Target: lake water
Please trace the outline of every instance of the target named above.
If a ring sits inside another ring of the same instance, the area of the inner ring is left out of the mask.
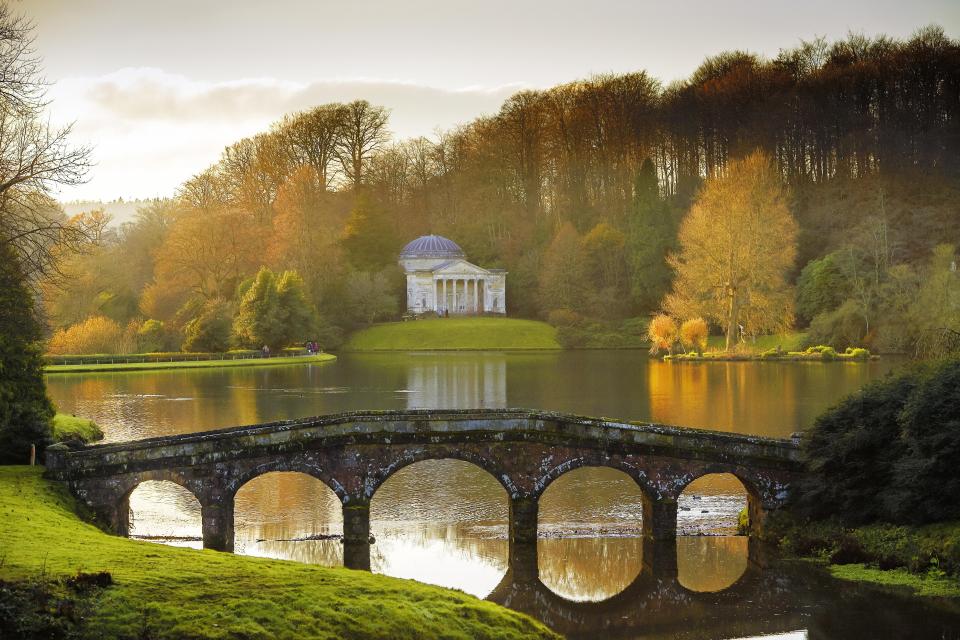
[[[401,469],[378,490],[371,503],[373,571],[457,588],[528,613],[570,637],[730,638],[780,634],[793,638],[960,637],[960,620],[946,612],[873,590],[837,582],[795,563],[758,562],[746,538],[734,536],[737,514],[747,501],[741,485],[732,476],[709,476],[692,483],[680,500],[679,529],[684,534],[667,552],[646,550],[641,536],[641,496],[634,482],[616,470],[581,468],[554,481],[541,499],[538,557],[512,566],[506,537],[507,497],[499,482],[480,469],[460,460],[425,461]],[[894,358],[864,363],[662,363],[634,350],[544,353],[455,353],[345,354],[333,363],[249,368],[56,375],[47,377],[50,394],[61,411],[93,418],[103,427],[109,442],[362,409],[520,407],[781,437],[806,429],[823,409],[900,364]],[[342,564],[342,546],[334,537],[343,531],[340,505],[333,492],[317,480],[300,474],[274,473],[253,480],[238,491],[236,506],[236,552],[335,566]],[[145,483],[131,495],[132,535],[199,547],[199,506],[189,493],[170,483]],[[676,556],[666,574],[650,558]]]

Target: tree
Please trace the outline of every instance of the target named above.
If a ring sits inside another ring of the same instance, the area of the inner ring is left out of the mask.
[[[797,296],[796,307],[798,315],[808,323],[819,314],[837,309],[850,295],[849,284],[845,277],[842,265],[843,260],[835,254],[831,253],[819,259],[812,260],[802,269],[797,281]]]
[[[352,326],[368,325],[379,319],[383,319],[396,316],[398,309],[398,298],[391,293],[390,283],[385,273],[351,272],[347,278],[345,287],[343,304],[346,317]]]
[[[648,336],[652,344],[651,349],[651,353],[655,354],[662,350],[665,350],[672,354],[673,347],[677,340],[678,334],[676,323],[670,316],[663,314],[659,314],[652,319],[648,327]]]
[[[681,226],[679,236],[680,250],[668,261],[677,273],[672,292],[665,298],[664,307],[669,313],[680,316],[707,316],[726,328],[726,348],[730,350],[741,324],[749,334],[785,330],[791,326],[793,318],[793,296],[786,278],[796,256],[797,225],[787,207],[786,196],[775,169],[763,153],[755,152],[742,159],[730,162],[725,176],[708,180]]]
[[[365,176],[364,169],[372,154],[389,141],[389,133],[386,128],[390,113],[383,107],[375,106],[364,100],[357,100],[346,105],[341,116],[341,124],[335,147],[335,153],[351,186],[355,188],[363,184]]]
[[[220,353],[229,350],[231,332],[232,306],[224,300],[215,299],[206,302],[203,306],[200,314],[186,323],[184,327],[184,341],[181,349],[187,352],[207,352]]]
[[[0,243],[0,464],[23,464],[27,462],[31,443],[41,450],[53,441],[51,423],[54,411],[47,396],[43,378],[43,364],[38,343],[41,336],[41,327],[35,315],[32,296],[26,284],[26,274],[11,246]]]
[[[400,243],[392,230],[393,228],[385,211],[365,190],[360,190],[357,194],[354,207],[346,224],[340,243],[346,254],[348,260],[356,269],[373,271],[377,271],[394,262],[399,251]]]
[[[587,265],[581,245],[581,238],[571,223],[564,223],[557,231],[552,241],[544,253],[539,278],[539,294],[542,309],[581,309],[587,300],[589,285],[587,281]]]
[[[56,269],[57,249],[63,247],[80,248],[90,239],[90,231],[81,224],[73,224],[65,218],[50,195],[53,187],[77,185],[83,182],[90,164],[88,147],[71,147],[68,141],[72,127],[52,128],[43,116],[47,103],[39,56],[35,53],[32,35],[33,25],[26,18],[14,14],[7,3],[0,6],[0,244],[10,247],[26,274],[44,274]]]
[[[696,350],[701,357],[706,347],[709,334],[708,324],[703,319],[698,317],[684,321],[680,328],[679,335],[681,342],[686,348]]]
[[[631,293],[636,306],[641,311],[649,311],[657,307],[669,289],[672,272],[667,261],[668,254],[675,248],[677,230],[670,207],[661,199],[654,163],[648,158],[643,162],[635,180],[633,207],[629,221],[629,264],[631,279]]]
[[[278,302],[284,317],[284,330],[283,343],[291,344],[312,338],[321,325],[316,309],[310,304],[303,280],[296,271],[284,271],[277,283]]]
[[[274,273],[266,267],[261,267],[251,287],[242,296],[238,314],[234,322],[234,332],[243,345],[250,347],[259,347],[265,345],[275,349],[283,347],[286,335],[285,326],[285,313],[281,306]]]
[[[57,331],[51,338],[48,344],[48,352],[54,354],[114,354],[120,352],[122,331],[120,327],[115,321],[97,314],[67,328]]]

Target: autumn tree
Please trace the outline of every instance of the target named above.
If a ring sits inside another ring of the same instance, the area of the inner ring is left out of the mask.
[[[678,331],[675,321],[669,316],[665,314],[658,314],[651,321],[648,326],[648,337],[651,342],[651,353],[655,354],[662,350],[672,353],[673,349],[678,337]]]
[[[339,133],[334,150],[349,184],[354,188],[364,183],[364,171],[373,153],[383,146],[390,139],[387,127],[389,113],[385,108],[372,105],[365,100],[358,100],[345,105],[341,116]]]
[[[706,321],[699,317],[685,320],[679,329],[679,337],[681,342],[686,348],[695,350],[701,356],[706,348],[709,335],[709,329]]]
[[[587,265],[581,245],[581,238],[571,223],[565,223],[558,230],[544,253],[539,279],[539,294],[542,308],[557,309],[565,308],[574,310],[582,307],[588,296],[589,286],[587,279]]]
[[[785,191],[769,158],[761,152],[755,152],[742,159],[730,162],[725,175],[707,181],[680,227],[678,253],[671,255],[669,262],[676,272],[673,290],[665,299],[664,307],[667,312],[681,317],[706,316],[725,328],[726,348],[731,349],[741,325],[748,334],[787,330],[793,323],[793,295],[787,277],[796,257],[797,225],[789,211]]]

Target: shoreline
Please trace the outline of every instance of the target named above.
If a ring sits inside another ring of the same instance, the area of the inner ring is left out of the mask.
[[[242,358],[234,359],[155,362],[49,365],[45,366],[43,370],[45,375],[52,374],[137,371],[173,369],[187,369],[274,366],[296,364],[317,364],[334,361],[337,357],[327,352],[310,356],[296,356],[261,358]]]

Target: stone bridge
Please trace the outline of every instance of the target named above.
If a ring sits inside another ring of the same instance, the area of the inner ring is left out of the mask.
[[[802,472],[798,442],[647,423],[631,423],[520,409],[493,409],[356,412],[126,442],[72,448],[60,443],[46,449],[47,477],[65,482],[73,494],[88,506],[101,524],[122,536],[128,533],[129,495],[142,481],[172,480],[192,492],[201,504],[203,547],[232,552],[234,541],[234,497],[241,486],[264,473],[283,471],[302,472],[323,481],[340,498],[343,506],[345,565],[369,568],[370,502],[378,487],[400,468],[427,459],[457,459],[473,463],[490,473],[504,487],[510,499],[509,534],[511,544],[536,542],[539,498],[550,483],[566,472],[585,466],[613,467],[627,473],[643,491],[643,535],[653,540],[672,539],[676,533],[678,496],[691,481],[709,473],[731,473],[746,487],[751,526],[758,530],[767,512],[779,508],[787,498],[791,482]]]

